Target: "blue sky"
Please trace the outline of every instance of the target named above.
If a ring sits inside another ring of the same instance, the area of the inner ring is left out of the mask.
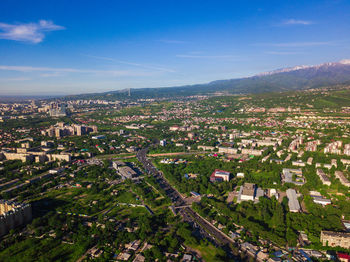
[[[321,1],[274,0],[262,1],[205,1],[184,0],[138,1],[129,0],[103,1],[81,0],[34,1],[2,0],[0,4],[0,95],[27,95],[72,94],[107,91],[128,88],[157,87],[202,83],[216,80],[250,76],[262,72],[290,66],[319,64],[350,58],[350,1],[333,0]]]

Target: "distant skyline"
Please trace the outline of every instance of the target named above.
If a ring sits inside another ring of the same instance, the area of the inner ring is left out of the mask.
[[[202,83],[216,80],[245,77],[276,69],[301,65],[311,65],[350,59],[350,2],[345,0],[271,1],[192,1],[188,0],[148,1],[80,1],[35,1],[3,0],[0,4],[0,95],[55,95],[74,94],[109,91],[127,88],[162,87]]]

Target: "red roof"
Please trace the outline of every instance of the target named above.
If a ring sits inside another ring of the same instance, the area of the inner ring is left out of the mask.
[[[350,260],[350,255],[345,253],[337,253],[338,258],[346,259]]]

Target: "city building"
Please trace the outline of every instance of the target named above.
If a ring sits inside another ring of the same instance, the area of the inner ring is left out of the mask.
[[[118,169],[118,173],[124,178],[130,179],[137,176],[137,172],[130,167],[128,166],[123,166]]]
[[[1,200],[0,203],[0,236],[7,234],[10,230],[22,225],[26,224],[32,220],[32,210],[30,204],[20,204],[8,201]]]
[[[316,191],[310,191],[310,195],[312,198],[314,203],[323,205],[323,206],[331,204],[331,200],[324,197],[318,192]]]
[[[125,162],[119,161],[113,161],[112,165],[113,167],[123,179],[131,179],[138,176],[138,174],[135,170],[128,166],[127,166]]]
[[[323,184],[326,185],[330,186],[331,184],[331,182],[327,175],[326,175],[322,169],[318,169],[317,168],[316,173],[319,177]]]
[[[345,186],[350,187],[350,183],[348,179],[347,179],[342,171],[335,171],[335,177],[339,179],[341,183]]]
[[[300,206],[297,196],[296,192],[295,190],[290,188],[291,189],[287,189],[286,194],[287,194],[289,210],[291,212],[300,212],[301,209]]]
[[[250,183],[246,183],[240,187],[240,190],[238,195],[237,202],[239,203],[243,201],[251,201],[258,202],[260,197],[265,195],[263,190],[260,188],[255,185],[257,184]]]
[[[216,169],[211,175],[210,177],[210,181],[212,182],[216,182],[229,181],[230,179],[230,172],[225,171]]]
[[[301,185],[305,184],[305,180],[301,169],[295,169],[283,168],[282,173],[282,182],[285,183],[292,183],[296,185]]]
[[[300,231],[299,234],[298,241],[301,246],[308,245],[311,243],[308,238],[307,234],[303,231]]]
[[[320,239],[321,241],[324,246],[337,247],[337,246],[340,247],[348,249],[350,248],[350,233],[343,232],[325,231],[321,231],[321,235]]]
[[[245,174],[244,176],[244,173],[240,172],[236,174],[237,178],[244,178]]]
[[[306,164],[302,161],[300,160],[296,160],[298,161],[292,161],[292,165],[294,166],[305,167]]]
[[[58,103],[54,102],[56,103],[51,103],[49,106],[49,115],[53,117],[63,117],[67,115],[66,110],[66,105]]]
[[[326,154],[330,153],[331,154],[335,154],[340,155],[342,152],[341,148],[342,146],[342,141],[337,141],[333,142],[327,145],[324,149],[324,153]]]
[[[242,149],[241,153],[244,154],[257,156],[261,156],[263,154],[264,150],[250,149],[245,149],[247,148],[243,149]]]
[[[206,146],[200,145],[202,146],[198,146],[198,150],[199,149],[206,151],[214,151],[215,149],[215,147],[211,146]]]
[[[220,147],[218,148],[219,152],[218,150],[219,153],[232,154],[237,154],[238,150],[237,148],[224,147]]]
[[[41,134],[45,136],[54,137],[59,138],[67,136],[80,136],[92,133],[96,133],[97,131],[97,127],[95,126],[89,126],[73,124],[74,125],[64,125],[64,123],[58,123],[54,126],[51,126],[50,128],[41,131]]]

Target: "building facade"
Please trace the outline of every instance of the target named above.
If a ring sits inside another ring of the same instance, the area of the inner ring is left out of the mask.
[[[20,204],[12,202],[2,200],[1,202],[0,200],[0,236],[6,235],[10,230],[22,225],[26,224],[32,220],[32,210],[30,204]]]
[[[325,246],[327,245],[331,247],[337,247],[337,246],[348,249],[350,248],[350,233],[341,232],[325,231],[321,231],[321,239],[320,239],[323,245]]]

